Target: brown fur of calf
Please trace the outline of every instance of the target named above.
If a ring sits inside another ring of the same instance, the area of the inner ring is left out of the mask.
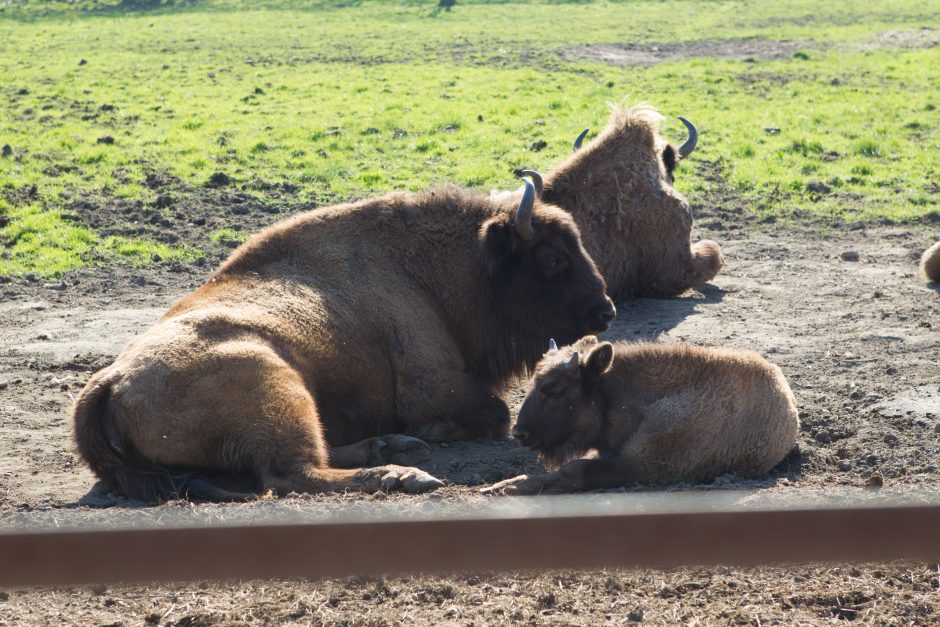
[[[670,297],[707,283],[718,273],[724,262],[719,245],[709,239],[690,244],[692,216],[688,200],[672,187],[672,171],[679,159],[678,150],[658,134],[662,117],[654,108],[641,104],[630,107],[614,107],[608,125],[599,136],[546,174],[542,198],[570,212],[580,227],[584,244],[606,280],[610,295],[616,300],[627,297]]]
[[[512,379],[534,365],[553,332],[572,342],[597,326],[598,311],[611,306],[601,276],[581,245],[577,228],[568,213],[536,200],[531,221],[534,235],[523,239],[514,224],[516,205],[455,189],[439,189],[415,195],[400,193],[305,213],[262,231],[236,250],[207,283],[174,305],[153,328],[128,344],[113,364],[94,375],[75,402],[74,431],[80,454],[101,479],[129,497],[155,501],[188,491],[197,498],[222,499],[233,496],[200,480],[187,480],[195,470],[244,471],[256,477],[262,489],[280,492],[397,488],[415,491],[440,484],[419,470],[391,466],[358,471],[341,468],[407,462],[428,449],[425,443],[401,436],[377,437],[398,432],[439,440],[505,435],[510,414],[499,394]]]
[[[940,242],[937,242],[923,253],[920,262],[920,269],[923,276],[929,280],[935,282],[940,282]]]
[[[524,494],[545,491],[576,491],[635,484],[652,485],[707,481],[727,472],[750,478],[762,476],[775,466],[793,449],[798,429],[798,414],[793,395],[780,369],[754,352],[683,345],[600,343],[590,336],[569,347],[551,351],[538,363],[531,389],[523,405],[514,433],[521,442],[538,451],[547,467],[559,469],[550,475],[516,478],[493,487],[490,491]],[[595,450],[594,459],[575,459]]]

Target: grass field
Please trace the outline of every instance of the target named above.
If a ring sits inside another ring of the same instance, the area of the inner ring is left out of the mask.
[[[571,139],[586,125],[598,131],[607,119],[606,101],[646,100],[668,115],[664,134],[679,141],[685,133],[675,114],[689,116],[701,129],[700,149],[680,170],[676,185],[695,203],[716,187],[732,192],[760,217],[854,221],[935,219],[940,213],[940,47],[924,45],[914,26],[940,22],[940,1],[857,3],[775,2],[461,3],[450,11],[437,11],[433,2],[204,2],[146,10],[132,8],[142,3],[0,2],[0,73],[0,143],[11,147],[0,160],[0,275],[53,277],[87,263],[189,261],[204,254],[198,245],[120,234],[74,219],[68,208],[78,201],[136,203],[160,220],[172,195],[200,194],[219,171],[260,204],[320,205],[399,188],[412,189],[448,182],[486,189],[513,186],[512,170],[523,166],[547,169],[569,151]],[[590,45],[627,43],[648,51],[666,43],[676,53],[661,63],[621,66],[592,58]],[[700,55],[715,41],[733,46],[743,42],[778,53],[719,59]],[[213,230],[212,242],[237,242],[247,234],[236,227]],[[181,182],[171,190],[147,183],[149,174]],[[900,38],[882,35],[896,30],[914,35]]]

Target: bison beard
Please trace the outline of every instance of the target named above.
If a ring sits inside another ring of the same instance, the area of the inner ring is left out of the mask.
[[[427,458],[427,445],[419,439],[458,439],[505,435],[510,415],[501,395],[508,382],[533,366],[551,335],[569,341],[606,328],[615,313],[600,274],[582,247],[576,226],[567,213],[534,199],[534,186],[527,181],[521,201],[501,201],[455,189],[439,189],[415,195],[401,193],[306,213],[261,232],[235,251],[207,283],[172,307],[151,330],[128,344],[112,365],[97,373],[78,397],[74,412],[75,437],[82,457],[105,483],[129,497],[154,501],[185,494],[213,500],[245,497],[244,493],[228,492],[199,477],[201,472],[246,472],[257,480],[254,489],[288,492],[395,489],[417,492],[442,485],[436,478],[409,466]]]

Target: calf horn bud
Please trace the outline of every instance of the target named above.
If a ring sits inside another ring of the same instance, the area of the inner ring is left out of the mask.
[[[577,137],[573,144],[573,151],[576,152],[582,147],[582,143],[585,137],[590,129],[586,127]]]
[[[687,119],[681,116],[677,116],[680,121],[685,125],[688,131],[688,137],[684,143],[679,147],[678,151],[681,158],[685,158],[695,150],[698,138],[698,132],[695,126]]]
[[[544,186],[541,174],[537,171],[528,169],[519,170],[518,177],[520,178],[526,176],[530,177],[535,186],[535,190],[538,197],[541,198]]]
[[[524,178],[524,190],[522,198],[515,214],[513,222],[516,230],[520,237],[524,240],[531,240],[534,236],[534,230],[532,226],[532,213],[534,205],[535,193],[535,186],[532,181]]]

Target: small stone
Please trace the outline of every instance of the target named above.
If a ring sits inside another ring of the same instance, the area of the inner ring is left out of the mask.
[[[105,584],[93,584],[90,588],[93,593],[97,595],[102,595],[107,592],[108,588]]]
[[[860,257],[859,252],[852,250],[848,250],[850,251],[845,251],[841,253],[840,258],[845,261],[855,262],[859,261]]]
[[[879,473],[874,473],[866,480],[865,485],[866,487],[872,489],[878,489],[884,486],[884,480],[883,476]]]
[[[381,491],[377,491],[371,495],[372,500],[383,500],[387,499],[387,494],[384,492],[380,490]]]
[[[781,133],[781,129],[777,127],[765,127],[764,130],[767,134],[774,135]]]
[[[78,64],[79,66],[83,66],[87,64],[88,63],[86,59],[82,58],[83,59],[80,59]]]
[[[109,135],[105,135],[97,138],[97,143],[102,144],[111,145],[115,143],[114,137]]]
[[[548,143],[543,140],[538,140],[529,145],[529,149],[535,152],[540,151],[546,147]]]
[[[850,462],[846,461],[840,461],[837,466],[840,471],[847,471],[851,470],[852,466]]]
[[[7,158],[12,156],[13,155],[13,151],[12,147],[8,144],[4,144],[2,148],[2,157]]]

